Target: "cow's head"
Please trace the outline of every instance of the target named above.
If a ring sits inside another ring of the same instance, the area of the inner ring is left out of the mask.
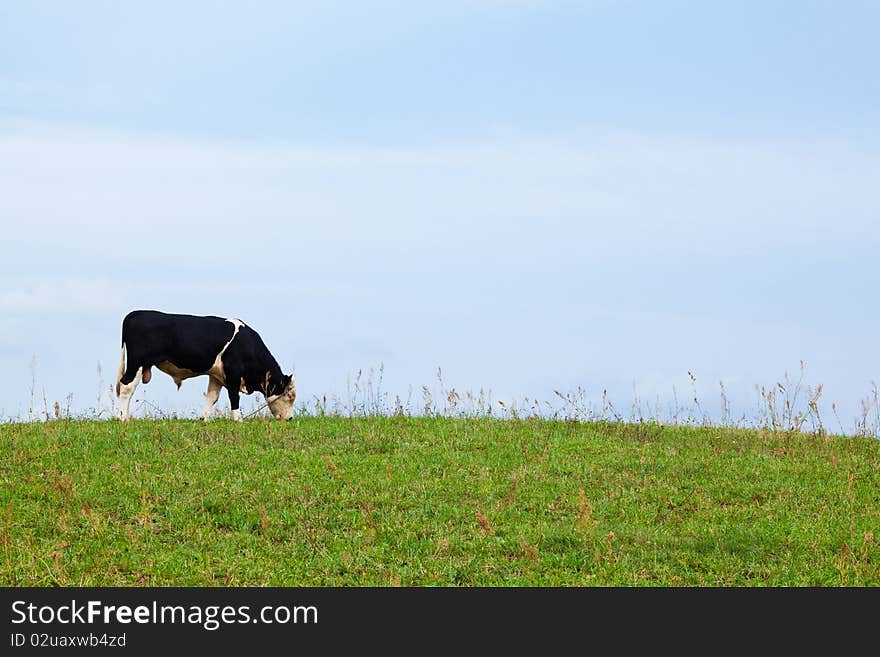
[[[292,418],[294,403],[296,396],[296,389],[293,374],[289,375],[281,374],[280,377],[270,377],[267,372],[267,383],[265,396],[270,410],[275,418],[281,420],[288,420]]]

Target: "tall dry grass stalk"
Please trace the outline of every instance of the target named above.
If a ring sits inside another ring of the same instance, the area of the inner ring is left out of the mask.
[[[437,368],[435,385],[420,385],[417,395],[410,384],[405,398],[398,394],[391,396],[384,388],[385,364],[358,372],[347,380],[345,400],[333,395],[312,395],[310,399],[298,404],[297,411],[300,416],[408,416],[511,419],[516,420],[545,419],[576,422],[639,423],[685,426],[758,429],[776,433],[809,433],[825,436],[830,427],[823,414],[829,407],[835,431],[840,435],[880,438],[880,388],[872,381],[870,391],[861,401],[859,414],[849,423],[841,416],[836,402],[826,406],[824,385],[806,385],[805,363],[800,361],[797,378],[787,372],[775,383],[754,386],[756,403],[750,412],[741,409],[735,418],[728,388],[719,380],[717,409],[711,413],[699,394],[698,378],[692,370],[687,371],[690,390],[683,403],[677,386],[671,385],[671,401],[665,406],[658,396],[653,403],[641,397],[634,387],[627,417],[619,411],[606,387],[593,395],[582,384],[569,391],[554,389],[549,401],[527,396],[495,400],[491,390],[481,388],[475,391],[447,385],[441,368]],[[97,372],[99,393],[94,407],[73,416],[71,410],[72,396],[68,394],[66,410],[55,401],[54,419],[106,419],[115,417],[116,395],[111,385],[106,396],[99,392],[105,388],[102,369],[98,362]],[[194,408],[190,417],[164,412],[146,397],[147,390],[141,386],[134,411],[140,417],[169,419],[201,416]],[[26,421],[53,419],[48,399],[43,388],[43,412],[38,415],[35,407],[37,386],[37,361],[35,355],[31,362],[30,402]],[[266,417],[266,409],[256,408],[249,416]],[[7,418],[12,422],[23,418]]]

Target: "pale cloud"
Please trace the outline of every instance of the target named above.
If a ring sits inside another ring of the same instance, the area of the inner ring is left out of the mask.
[[[0,173],[9,185],[0,206],[10,240],[30,240],[37,231],[47,243],[88,243],[89,235],[117,235],[119,249],[132,242],[158,260],[168,232],[209,250],[223,244],[227,234],[249,230],[276,245],[287,243],[305,258],[320,258],[332,240],[341,245],[367,242],[380,251],[471,253],[495,245],[572,258],[589,244],[596,259],[609,249],[624,249],[614,257],[650,252],[707,253],[777,247],[835,249],[879,240],[875,225],[880,203],[874,189],[880,174],[880,155],[839,144],[737,142],[624,134],[599,137],[585,133],[547,138],[513,137],[420,148],[266,146],[254,143],[163,139],[110,133],[8,126],[0,134]],[[239,245],[246,260],[260,256],[260,248],[248,251],[245,238]]]
[[[22,314],[47,312],[70,313],[79,313],[100,312],[112,308],[124,294],[123,287],[106,279],[74,278],[33,279],[9,277],[0,277],[0,311],[12,314]]]

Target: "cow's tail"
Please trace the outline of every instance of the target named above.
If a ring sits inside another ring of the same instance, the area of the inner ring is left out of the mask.
[[[118,397],[120,393],[121,380],[125,371],[126,359],[126,347],[123,341],[121,348],[121,356],[116,385],[116,393]]]

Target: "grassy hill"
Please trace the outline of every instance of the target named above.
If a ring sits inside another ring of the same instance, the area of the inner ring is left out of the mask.
[[[61,421],[0,424],[0,585],[282,585],[409,585],[840,586],[880,584],[880,441],[863,438],[645,424],[417,417],[302,417],[285,424],[259,418],[239,424],[219,419],[208,424],[189,420]]]

